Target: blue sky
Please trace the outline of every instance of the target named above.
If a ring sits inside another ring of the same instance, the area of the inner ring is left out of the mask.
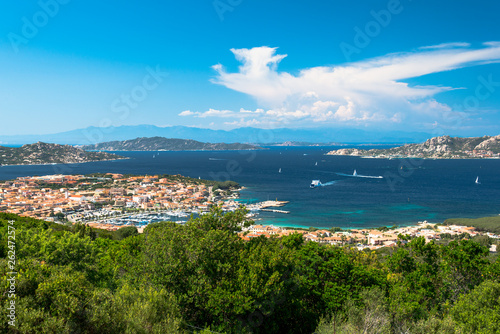
[[[183,125],[223,129],[251,126],[265,128],[326,126],[386,130],[414,131],[467,136],[500,134],[500,28],[497,23],[500,4],[496,1],[430,1],[426,0],[354,1],[263,1],[259,0],[113,1],[42,0],[36,1],[2,3],[0,14],[0,112],[3,135],[52,133],[92,126],[151,124],[159,126]]]

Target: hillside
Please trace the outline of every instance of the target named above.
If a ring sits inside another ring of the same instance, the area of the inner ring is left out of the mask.
[[[82,146],[83,149],[89,151],[97,150],[101,151],[173,151],[196,150],[246,150],[263,149],[260,147],[248,144],[234,143],[229,144],[223,143],[206,143],[193,140],[179,139],[175,139],[160,137],[144,137],[131,140],[119,141],[114,141]]]
[[[462,218],[453,218],[445,220],[445,225],[451,225],[470,226],[474,227],[479,231],[485,231],[495,233],[500,233],[500,216],[494,216],[492,217],[486,217],[474,219]]]
[[[0,165],[23,165],[46,164],[67,164],[88,162],[108,160],[123,159],[123,157],[109,153],[85,152],[84,150],[68,145],[51,144],[47,143],[37,142],[37,143],[25,145],[16,148],[0,146]]]
[[[0,264],[3,282],[0,286],[0,303],[7,311],[0,312],[0,333],[169,333],[253,333],[257,334],[348,333],[403,333],[436,333],[497,333],[500,326],[500,261],[489,255],[488,248],[473,239],[453,240],[446,244],[427,242],[424,237],[401,236],[404,241],[382,252],[363,252],[351,246],[341,247],[305,241],[304,236],[298,233],[278,238],[257,237],[246,241],[235,233],[247,224],[244,211],[225,212],[214,206],[210,212],[197,218],[191,217],[187,223],[161,222],[149,224],[141,234],[132,225],[113,232],[98,230],[82,224],[66,225],[47,222],[0,212]]]
[[[408,144],[403,146],[386,149],[378,149],[364,150],[355,148],[334,150],[327,153],[329,155],[367,156],[381,158],[404,158],[408,157],[417,158],[434,158],[436,159],[457,158],[461,159],[466,158],[496,158],[500,157],[500,135],[492,137],[490,136],[465,138],[445,136],[431,138],[423,143],[419,144]]]

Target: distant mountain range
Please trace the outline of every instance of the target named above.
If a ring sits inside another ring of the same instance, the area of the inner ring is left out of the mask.
[[[85,152],[84,150],[68,145],[49,144],[40,142],[35,143],[14,148],[0,146],[0,165],[23,165],[46,164],[67,164],[107,160],[124,159],[124,157],[109,153],[91,152]]]
[[[421,142],[433,137],[429,134],[422,132],[413,132],[393,131],[385,132],[369,131],[357,129],[313,128],[298,129],[282,128],[269,130],[249,127],[235,129],[228,131],[181,126],[161,127],[150,125],[139,125],[135,126],[124,126],[104,128],[92,127],[47,135],[28,135],[0,136],[0,145],[5,144],[15,145],[32,143],[40,141],[62,144],[81,145],[91,145],[103,142],[130,140],[135,138],[161,136],[159,137],[189,139],[204,142],[223,143],[277,144],[289,141],[315,143],[414,143]]]
[[[174,151],[197,150],[248,150],[263,149],[260,147],[248,144],[232,143],[228,144],[222,143],[205,143],[188,139],[175,139],[160,137],[144,137],[131,140],[119,141],[114,141],[82,146],[81,148],[85,150],[114,151]]]
[[[420,144],[410,144],[399,147],[387,149],[379,149],[363,150],[351,148],[335,150],[327,153],[329,155],[342,155],[361,156],[383,158],[389,158],[393,157],[398,158],[404,157],[444,159],[449,158],[500,158],[500,135],[494,136],[473,137],[467,138],[444,136],[432,138]]]

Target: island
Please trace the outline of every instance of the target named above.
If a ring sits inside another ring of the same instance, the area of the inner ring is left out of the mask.
[[[166,137],[143,137],[130,140],[105,142],[92,145],[85,145],[80,147],[87,151],[176,151],[199,150],[209,151],[218,150],[258,150],[263,148],[251,144],[233,143],[206,143],[188,139],[164,138]]]
[[[38,143],[24,145],[21,147],[8,147],[0,146],[0,166],[13,165],[25,165],[48,164],[69,164],[110,160],[125,159],[127,158],[110,153],[92,152],[87,152],[79,148],[69,145],[62,145],[49,143],[37,142]]]
[[[407,144],[403,146],[384,149],[374,149],[366,150],[354,148],[339,149],[328,152],[327,155],[342,155],[381,158],[410,158],[443,159],[465,159],[470,158],[474,159],[483,158],[500,158],[500,135],[495,136],[472,137],[466,138],[445,136],[435,137],[419,144]]]

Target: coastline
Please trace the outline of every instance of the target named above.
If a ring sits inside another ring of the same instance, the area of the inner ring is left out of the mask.
[[[384,159],[388,160],[405,159],[411,159],[434,160],[475,160],[494,159],[492,160],[500,159],[500,157],[460,157],[462,158],[456,157],[426,157],[404,156],[406,157],[398,156],[383,156],[361,155],[339,154],[330,154],[326,153],[323,155],[332,156],[340,156],[357,157],[365,159]]]
[[[155,150],[84,150],[87,152],[209,152],[238,151],[252,151],[269,150],[269,148],[261,147],[263,148],[235,149],[204,149],[182,150],[167,150],[163,149]]]
[[[329,227],[319,226],[311,226],[294,224],[265,222],[263,217],[254,222],[264,226],[271,226],[278,227],[284,229],[296,229],[307,230],[311,227],[320,230],[335,228],[339,228],[343,231],[358,230],[377,230],[381,228],[387,228],[394,231],[393,226],[397,226],[396,230],[397,229],[406,228],[416,228],[423,224],[436,225],[446,225],[444,221],[451,220],[475,220],[489,218],[493,218],[500,217],[500,213],[493,213],[489,214],[485,213],[487,214],[482,214],[475,217],[459,217],[455,216],[446,218],[439,222],[429,220],[425,219],[421,221],[398,224],[373,226],[361,227],[351,227],[333,226]]]
[[[61,163],[53,163],[33,164],[10,164],[12,165],[6,164],[1,164],[0,167],[6,167],[27,166],[40,166],[61,165],[67,165],[80,164],[97,162],[112,161],[124,160],[133,159],[129,157],[124,157],[122,158],[113,159],[95,160],[81,162]]]
[[[263,218],[259,218],[261,219],[255,222],[265,226],[273,226],[282,228],[287,229],[303,229],[305,230],[311,227],[318,229],[340,228],[345,231],[352,230],[366,229],[367,230],[373,230],[385,227],[390,228],[395,225],[386,225],[367,227],[360,228],[358,227],[344,227],[338,226],[324,227],[312,226],[302,225],[298,225],[283,223],[270,223],[262,222]],[[418,222],[416,223],[412,222],[407,224],[409,225],[404,224],[396,225],[400,228],[409,228],[418,226]],[[423,220],[429,224],[443,224],[441,223],[434,223]]]

